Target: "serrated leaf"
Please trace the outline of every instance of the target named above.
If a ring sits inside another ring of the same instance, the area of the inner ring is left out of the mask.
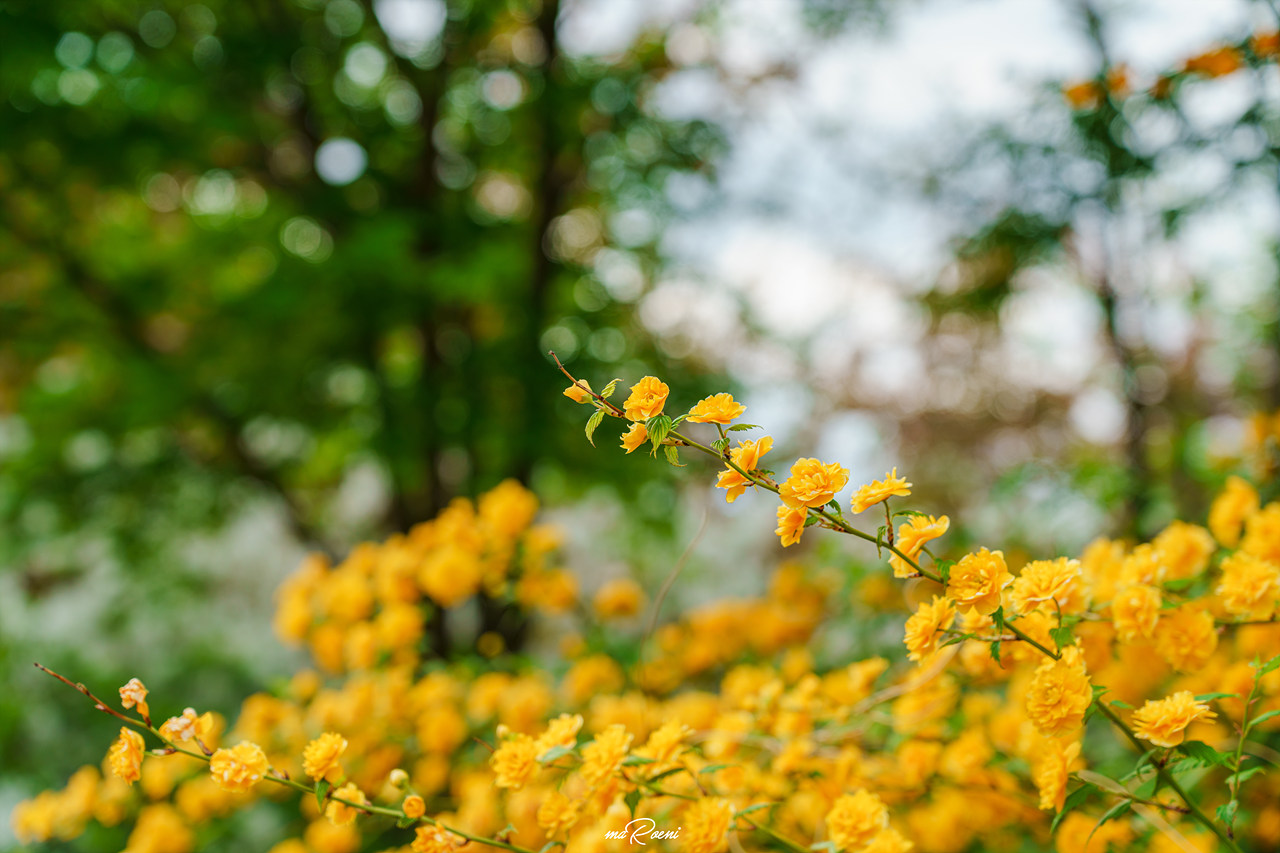
[[[649,419],[646,423],[646,429],[653,449],[651,455],[656,456],[658,448],[664,443],[671,430],[671,419],[664,415],[658,415]]]
[[[687,413],[676,416],[672,421],[672,427],[673,429],[681,423],[688,417],[688,413]]]
[[[1250,778],[1262,772],[1266,769],[1264,765],[1259,765],[1230,775],[1227,780],[1228,784],[1236,786],[1242,784]]]
[[[664,452],[667,460],[673,467],[688,467],[679,462],[678,451],[678,447],[675,445],[664,445]]]
[[[1067,814],[1079,806],[1089,797],[1092,792],[1092,787],[1086,784],[1069,793],[1065,799],[1062,808],[1053,819],[1050,829],[1051,833],[1055,831],[1062,820]]]
[[[1000,655],[1001,640],[995,640],[990,643],[989,648],[990,655],[992,658],[998,665],[1003,666]]]
[[[1120,708],[1128,710],[1132,710],[1134,706],[1121,700],[1109,700],[1108,704],[1114,707]]]
[[[1254,726],[1258,725],[1267,720],[1280,716],[1280,709],[1276,710],[1272,710],[1257,716],[1256,718],[1250,719],[1246,727],[1246,731],[1251,730]]]
[[[331,787],[331,783],[325,780],[321,780],[316,784],[315,793],[317,803],[322,813],[326,807],[326,803]]]
[[[562,745],[558,745],[549,749],[536,758],[540,763],[547,764],[552,762],[563,756],[572,752],[574,748]]]
[[[615,378],[603,388],[599,395],[605,398],[609,398],[616,389],[620,381],[620,379]]]
[[[804,523],[804,527],[807,528],[816,524],[820,521],[819,517],[815,515],[809,515]]]
[[[1086,840],[1083,848],[1087,849],[1092,838],[1099,828],[1109,821],[1119,817],[1128,812],[1132,809],[1132,801],[1125,799],[1116,804],[1106,811],[1102,815],[1094,826]]]
[[[992,614],[994,624],[997,634],[1003,634],[1005,630],[1005,620],[1002,606],[996,609]]]
[[[891,516],[895,518],[900,517],[927,517],[927,513],[921,511],[906,509],[894,511]]]
[[[1217,807],[1216,814],[1221,821],[1229,825],[1233,823],[1239,804],[1237,800],[1233,799],[1228,802]]]
[[[938,572],[941,582],[944,587],[949,583],[949,573],[955,561],[944,560],[936,564]]]
[[[1239,695],[1234,693],[1220,692],[1201,694],[1195,696],[1195,700],[1199,702],[1204,702],[1227,698],[1239,698]]]
[[[755,424],[735,424],[727,428],[727,430],[732,432],[763,428]]]
[[[1200,741],[1186,741],[1179,748],[1184,754],[1206,766],[1211,766],[1219,764],[1228,759],[1228,756]]]
[[[964,641],[968,639],[972,639],[975,635],[971,633],[964,633],[959,635],[950,636],[946,641],[941,644],[942,647],[953,645]]]
[[[1058,649],[1072,645],[1073,635],[1071,627],[1067,626],[1062,626],[1057,628],[1051,629],[1049,633]]]
[[[594,448],[593,434],[603,420],[606,412],[602,409],[597,409],[591,416],[588,421],[585,428],[585,433],[588,440]]]
[[[840,505],[837,499],[833,498],[828,502],[827,506],[835,510],[838,515],[842,512]]]
[[[729,441],[727,438],[721,438],[713,441],[712,446],[718,453],[723,454],[728,447]]]

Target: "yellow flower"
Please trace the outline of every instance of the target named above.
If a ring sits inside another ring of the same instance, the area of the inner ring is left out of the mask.
[[[1111,604],[1112,620],[1121,640],[1129,641],[1139,637],[1151,637],[1160,618],[1161,594],[1158,588],[1144,584],[1134,584],[1119,590]]]
[[[636,754],[651,759],[653,763],[641,768],[650,775],[670,769],[684,750],[684,739],[694,731],[677,719],[668,719],[664,724],[652,732],[646,742],[636,750]]]
[[[144,807],[139,813],[126,843],[126,850],[150,853],[188,853],[195,849],[195,834],[176,809],[164,802]]]
[[[131,785],[140,778],[143,753],[145,745],[142,736],[130,728],[122,727],[117,739],[109,750],[108,757],[111,770],[115,775]]]
[[[653,376],[645,376],[631,388],[629,397],[624,403],[625,416],[631,421],[644,421],[662,413],[669,391],[668,386]]]
[[[589,397],[590,385],[586,380],[580,380],[575,384],[571,385],[563,391],[563,395],[577,403],[581,403]],[[585,389],[581,386],[585,386]]]
[[[322,779],[331,783],[337,783],[344,774],[338,760],[348,747],[348,741],[338,733],[326,732],[306,745],[303,752],[305,774],[318,781]]]
[[[1190,606],[1185,606],[1172,610],[1165,610],[1155,630],[1155,647],[1161,657],[1175,669],[1182,672],[1194,672],[1203,668],[1218,646],[1218,636],[1212,616],[1204,610]]]
[[[517,733],[508,737],[490,757],[489,764],[497,776],[494,783],[497,787],[519,789],[533,778],[539,768],[537,761],[540,751],[536,742],[527,734]]]
[[[1224,609],[1230,614],[1249,620],[1270,620],[1280,598],[1280,567],[1270,561],[1242,552],[1237,552],[1222,560],[1222,577],[1216,592],[1222,599]]]
[[[251,789],[268,771],[268,760],[260,746],[248,741],[242,741],[236,746],[229,749],[225,748],[217,750],[210,759],[210,770],[212,777],[221,789],[234,793],[244,793]]]
[[[331,798],[325,807],[325,815],[334,826],[345,826],[352,823],[360,811],[358,807]],[[361,805],[369,805],[368,801],[365,796],[354,783],[348,783],[333,791],[333,797]]]
[[[798,542],[803,534],[808,514],[804,508],[794,508],[783,505],[777,508],[777,518],[778,524],[775,532],[780,538],[782,546],[787,547]]]
[[[1081,583],[1081,567],[1079,561],[1065,558],[1053,560],[1041,560],[1027,563],[1013,583],[1010,593],[1010,602],[1015,612],[1025,614],[1044,606],[1054,609],[1051,605],[1055,602],[1063,610]]]
[[[909,841],[897,830],[893,828],[887,828],[876,836],[869,845],[864,848],[860,853],[908,853],[915,846]]]
[[[727,393],[719,393],[708,397],[697,403],[690,411],[686,419],[690,422],[697,423],[713,423],[725,425],[729,424],[745,412],[745,406],[734,401],[733,397]]]
[[[561,832],[565,832],[576,824],[580,815],[580,806],[578,801],[571,799],[559,791],[552,791],[542,802],[536,813],[537,824],[545,831],[547,839],[551,839]]]
[[[773,439],[769,436],[764,436],[757,441],[745,441],[730,450],[730,458],[742,471],[751,472],[759,468],[760,459],[772,449]],[[716,486],[727,490],[726,501],[731,503],[744,493],[746,488],[755,484],[732,467],[720,472]]]
[[[1245,521],[1259,509],[1260,501],[1257,491],[1245,480],[1237,476],[1230,476],[1223,489],[1212,503],[1208,517],[1208,526],[1214,537],[1225,547],[1234,547],[1238,544]]]
[[[931,603],[921,603],[915,614],[906,621],[904,642],[908,650],[908,658],[913,661],[922,661],[936,650],[938,633],[950,627],[955,620],[956,612],[954,606],[950,600],[942,596],[934,596]]]
[[[465,843],[465,839],[436,825],[425,825],[416,827],[415,836],[410,849],[415,853],[451,853]]]
[[[1149,700],[1133,714],[1134,734],[1160,747],[1174,747],[1182,743],[1185,737],[1185,729],[1194,722],[1211,720],[1217,717],[1207,704],[1196,702],[1193,692],[1183,690],[1160,700]]]
[[[803,458],[796,461],[791,468],[789,478],[780,485],[779,495],[784,503],[792,508],[809,507],[821,507],[831,501],[837,492],[843,489],[848,481],[848,471],[836,463],[825,464],[815,458]]]
[[[574,748],[577,744],[577,735],[583,725],[583,717],[579,715],[562,714],[549,723],[545,732],[537,738],[536,744],[538,756],[555,747]]]
[[[855,514],[862,512],[871,506],[878,504],[893,496],[908,496],[912,485],[903,478],[897,476],[895,467],[880,481],[875,481],[867,485],[861,486],[852,496],[850,506],[851,512]]]
[[[136,706],[138,712],[145,720],[150,718],[148,703],[145,701],[149,691],[137,677],[131,679],[123,686],[119,690],[122,705],[126,710]]]
[[[161,725],[160,730],[161,735],[171,741],[182,743],[198,738],[202,740],[207,738],[214,725],[212,712],[207,712],[198,716],[193,708],[188,707],[184,710],[182,715],[169,718]]]
[[[579,773],[585,782],[594,789],[609,779],[618,771],[630,748],[633,737],[622,724],[616,723],[609,726],[597,735],[595,739],[582,748],[582,763]]]
[[[593,608],[598,618],[605,620],[635,616],[643,606],[645,599],[644,591],[636,581],[630,578],[619,578],[610,581],[601,586],[593,598]]]
[[[1271,502],[1247,518],[1243,536],[1240,543],[1240,550],[1275,563],[1280,563],[1280,503]]]
[[[631,424],[629,431],[622,436],[621,443],[621,447],[625,449],[628,454],[634,451],[643,445],[648,439],[647,429],[643,423],[635,422]]]
[[[402,810],[406,817],[414,819],[421,817],[425,814],[425,802],[423,798],[415,793],[405,797],[402,806]]]
[[[681,846],[686,853],[716,853],[727,846],[727,835],[733,816],[733,806],[727,800],[707,797],[693,802],[684,812],[682,822]]]
[[[1025,698],[1025,707],[1028,717],[1041,733],[1051,736],[1061,736],[1075,731],[1082,723],[1084,715],[1092,700],[1092,689],[1085,669],[1080,646],[1071,646],[1062,649],[1060,660],[1048,659],[1036,669]]]
[[[900,526],[895,544],[899,551],[914,559],[920,554],[926,544],[945,534],[949,528],[949,518],[944,515],[939,517],[919,515],[913,516]],[[903,559],[891,553],[889,559],[895,577],[906,578],[914,576],[916,571]]]
[[[1082,743],[1078,740],[1052,739],[1045,747],[1035,772],[1035,780],[1039,793],[1039,809],[1061,811],[1065,800],[1067,783],[1074,763],[1078,760]]]
[[[828,835],[837,850],[858,851],[884,830],[888,825],[888,809],[878,796],[863,788],[851,795],[847,794],[837,798],[825,819]]]
[[[1001,596],[1003,589],[1013,582],[1013,575],[1009,573],[1002,551],[990,551],[985,547],[974,553],[968,554],[951,568],[946,590],[948,596],[962,608],[971,608],[983,615],[989,615],[1001,606]]]
[[[1180,521],[1174,521],[1152,540],[1152,544],[1160,554],[1165,568],[1164,580],[1179,580],[1193,577],[1206,569],[1215,547],[1215,542],[1209,531],[1199,526]]]

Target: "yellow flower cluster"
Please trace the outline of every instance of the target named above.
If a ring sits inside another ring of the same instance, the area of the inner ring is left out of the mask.
[[[879,531],[863,531],[849,517],[911,490],[894,469],[838,505],[849,476],[839,464],[804,458],[781,483],[759,465],[773,443],[766,437],[731,448],[722,428],[742,412],[718,394],[693,407],[710,442],[663,424],[667,387],[649,376],[614,416],[668,431],[667,444],[709,454],[730,499],[750,488],[779,493],[781,526],[797,539],[808,523],[874,543],[853,582],[836,570],[784,561],[758,596],[705,603],[648,628],[645,589],[628,578],[607,582],[586,607],[565,609],[556,622],[572,624],[555,655],[547,643],[537,664],[500,646],[479,655],[486,634],[454,658],[428,639],[433,618],[470,597],[554,613],[574,597],[551,559],[559,537],[535,523],[536,501],[515,483],[445,509],[435,520],[385,542],[359,546],[333,567],[313,557],[285,584],[276,623],[289,640],[306,643],[315,663],[278,690],[246,698],[232,726],[190,707],[157,728],[130,716],[105,760],[106,773],[83,767],[61,791],[44,792],[14,809],[13,829],[23,841],[75,839],[91,823],[130,824],[128,849],[192,853],[201,827],[228,820],[272,792],[294,793],[300,829],[270,853],[356,853],[359,849],[451,853],[464,847],[528,853],[563,845],[565,853],[624,853],[641,838],[660,851],[845,851],[859,853],[958,853],[974,849],[1084,851],[1167,850],[1174,835],[1201,850],[1280,848],[1280,774],[1263,770],[1280,728],[1280,671],[1262,664],[1280,654],[1280,504],[1264,504],[1245,481],[1230,482],[1211,508],[1209,528],[1175,522],[1147,543],[1095,542],[1079,554],[1034,561],[982,546],[950,556],[937,546],[951,520],[907,511],[895,531],[892,508]],[[864,657],[855,651],[886,636],[903,638],[899,649]],[[583,403],[612,415],[609,405],[577,386]],[[139,681],[121,701],[150,701]],[[1069,809],[1050,835],[1051,812]]]

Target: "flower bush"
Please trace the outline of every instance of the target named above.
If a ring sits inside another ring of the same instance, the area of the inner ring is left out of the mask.
[[[125,826],[131,853],[187,853],[240,811],[272,807],[288,817],[272,853],[354,853],[360,849],[448,853],[468,845],[525,853],[619,851],[643,844],[695,853],[754,850],[946,853],[967,850],[1272,850],[1280,846],[1280,625],[1280,503],[1265,503],[1254,485],[1233,477],[1212,506],[1207,527],[1176,521],[1147,544],[1097,540],[1080,554],[1014,564],[991,544],[954,554],[944,543],[950,519],[902,505],[912,486],[892,468],[882,480],[849,489],[849,473],[838,463],[802,457],[782,479],[763,466],[772,438],[732,439],[760,427],[738,422],[746,410],[728,394],[716,394],[672,417],[667,384],[647,376],[616,406],[617,380],[597,392],[571,376],[565,397],[588,408],[587,439],[609,418],[627,425],[620,444],[629,454],[646,446],[679,467],[682,449],[717,459],[717,485],[731,502],[750,490],[777,494],[777,536],[788,547],[817,529],[862,540],[876,569],[853,586],[827,571],[784,561],[761,597],[716,602],[644,630],[637,624],[649,597],[633,580],[611,581],[583,603],[574,576],[556,565],[557,532],[537,523],[537,499],[512,481],[385,542],[361,545],[336,565],[311,557],[281,588],[275,628],[285,641],[305,645],[314,663],[277,689],[245,698],[234,723],[148,692],[140,679],[130,680],[114,704],[54,673],[124,725],[100,768],[82,767],[61,790],[44,792],[14,810],[13,829],[25,841],[70,841],[92,823]],[[432,639],[433,625],[480,593],[522,612],[574,614],[583,631],[563,637],[560,659],[536,662],[508,650],[497,632],[480,634],[473,649],[448,651]],[[895,651],[862,656],[824,637],[891,623]],[[155,726],[149,704],[173,715]]]

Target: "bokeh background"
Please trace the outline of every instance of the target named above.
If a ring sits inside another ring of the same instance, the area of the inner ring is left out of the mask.
[[[930,510],[950,514],[957,542],[995,540],[1040,556],[1069,552],[1099,535],[1152,534],[1171,517],[1202,518],[1206,496],[1247,442],[1249,413],[1280,405],[1280,91],[1278,13],[1270,2],[1176,0],[270,0],[0,2],[0,678],[0,846],[8,846],[11,805],[102,755],[91,708],[31,669],[35,659],[104,686],[142,675],[153,692],[224,710],[297,662],[270,634],[273,589],[309,550],[337,554],[429,518],[450,500],[518,477],[568,532],[566,559],[585,590],[628,572],[653,591],[687,549],[688,566],[667,607],[756,591],[778,557],[771,502],[755,495],[726,506],[703,462],[684,472],[620,451],[603,428],[593,450],[546,350],[596,386],[656,372],[671,384],[677,410],[714,390],[732,390],[776,439],[779,469],[800,453],[843,463],[860,483],[898,465]],[[843,544],[817,556],[838,565]]]

